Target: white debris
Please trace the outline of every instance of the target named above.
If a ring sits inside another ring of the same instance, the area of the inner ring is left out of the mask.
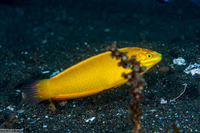
[[[85,119],[86,122],[92,121],[91,122],[97,117],[92,117],[88,119]]]
[[[160,103],[162,104],[166,104],[167,102],[167,100],[164,100],[162,97]]]
[[[21,90],[17,89],[19,90],[16,90],[17,93],[21,92]]]
[[[58,74],[59,73],[61,72],[58,70],[54,72],[50,75],[50,78]]]
[[[176,58],[173,60],[173,64],[182,65],[186,65],[185,61],[186,60],[181,57],[177,58]]]
[[[174,102],[175,101],[183,95],[186,90],[187,86],[187,84],[186,83],[182,84],[184,85],[184,90],[175,98],[171,100],[170,101],[170,102]]]
[[[12,105],[9,105],[9,106],[5,108],[11,110],[9,111],[14,111],[14,107]]]
[[[43,128],[47,128],[47,125],[43,125]]]
[[[61,68],[59,68],[61,69],[54,72],[50,75],[50,78],[58,74],[64,70]]]
[[[196,64],[192,64],[187,67],[184,71],[184,72],[188,74],[191,73],[192,75],[192,76],[196,74],[199,74],[200,76],[200,64],[194,63]]]
[[[51,72],[49,71],[42,71],[42,74],[45,74]]]

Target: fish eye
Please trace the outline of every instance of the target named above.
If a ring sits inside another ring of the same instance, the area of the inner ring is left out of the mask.
[[[148,59],[152,58],[152,54],[148,54],[147,57]]]

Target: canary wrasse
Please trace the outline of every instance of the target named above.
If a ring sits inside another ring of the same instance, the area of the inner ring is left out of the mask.
[[[80,62],[66,69],[60,73],[49,79],[43,79],[24,86],[24,94],[26,99],[34,103],[38,103],[44,100],[51,99],[72,99],[91,95],[110,88],[121,85],[127,82],[127,79],[121,76],[123,72],[128,73],[132,71],[128,68],[123,68],[120,66],[118,66],[119,60],[111,57],[111,52],[109,51],[94,56]],[[118,49],[122,52],[128,52],[127,55],[129,58],[134,55],[136,56],[136,60],[140,62],[140,66],[145,66],[147,70],[159,62],[162,58],[160,53],[146,49],[134,47],[129,47],[120,49]]]

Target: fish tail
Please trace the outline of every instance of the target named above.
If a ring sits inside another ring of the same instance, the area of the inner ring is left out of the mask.
[[[48,97],[48,93],[47,89],[48,89],[47,83],[48,79],[43,79],[41,80],[30,80],[26,81],[23,87],[23,96],[26,100],[35,104],[39,103],[45,100],[50,99],[49,95]]]

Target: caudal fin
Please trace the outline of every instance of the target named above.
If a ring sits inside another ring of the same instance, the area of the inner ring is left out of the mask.
[[[35,104],[39,103],[45,100],[50,99],[48,96],[47,89],[48,89],[46,83],[48,79],[44,79],[42,80],[32,80],[26,81],[23,87],[23,96],[26,100]]]

